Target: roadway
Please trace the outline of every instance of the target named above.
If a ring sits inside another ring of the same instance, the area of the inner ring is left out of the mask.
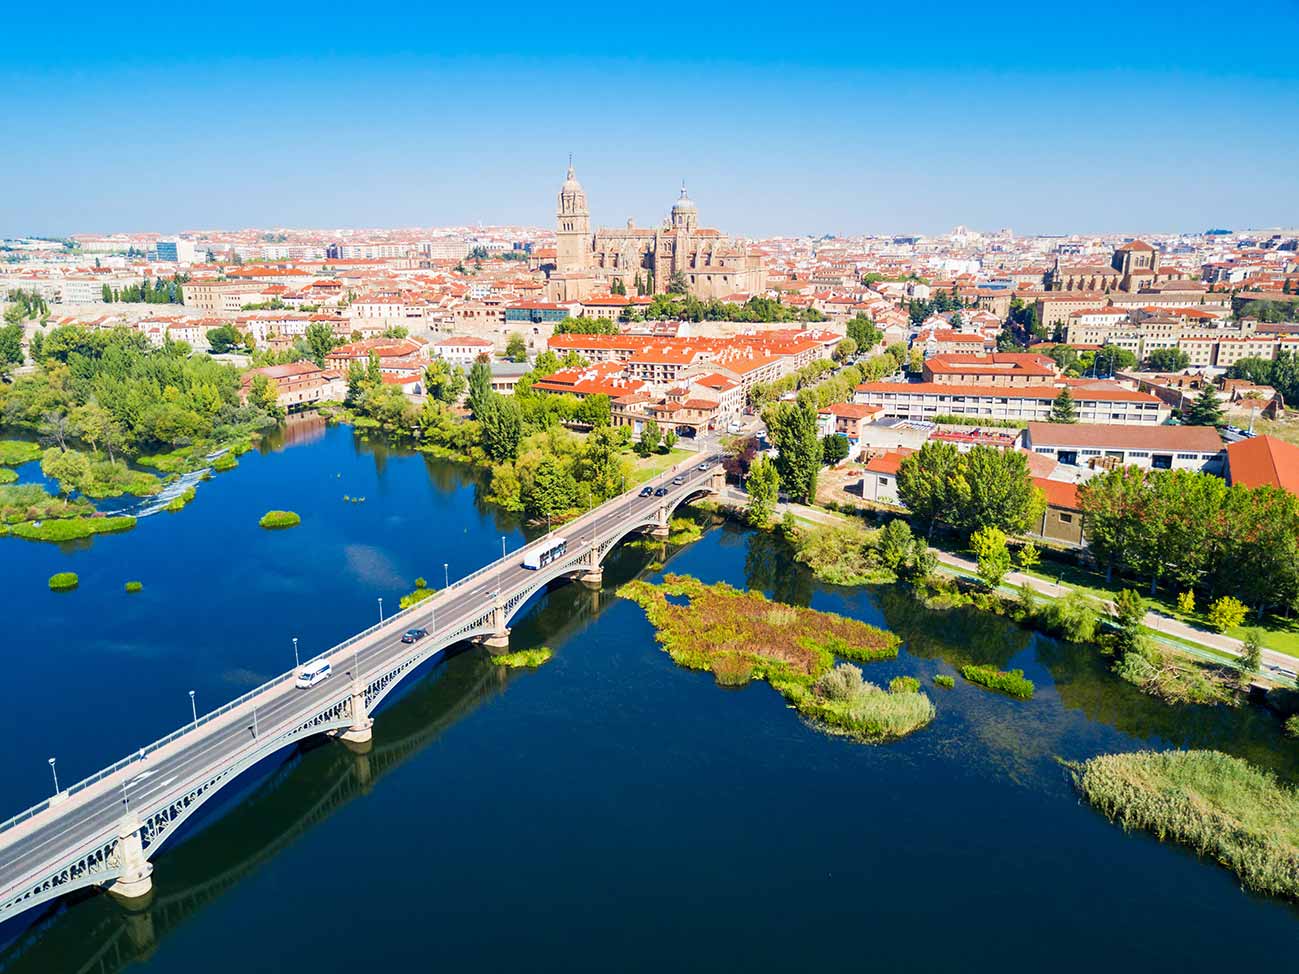
[[[525,551],[544,547],[555,534],[567,538],[567,554],[582,553],[596,540],[622,525],[652,518],[658,507],[694,490],[713,475],[717,457],[711,457],[708,473],[698,470],[698,459],[663,473],[648,486],[670,488],[665,498],[626,493],[497,561],[494,570],[477,572],[421,603],[410,612],[399,614],[342,653],[330,656],[335,675],[312,688],[298,690],[289,679],[245,704],[130,763],[127,767],[0,833],[0,905],[21,887],[39,881],[58,866],[115,837],[128,807],[142,818],[180,798],[196,784],[258,751],[262,741],[287,732],[332,704],[352,695],[352,667],[358,668],[362,681],[389,669],[411,655],[425,651],[423,645],[401,643],[405,630],[422,625],[434,640],[477,618],[495,603],[498,590],[502,601],[535,581],[537,574],[521,567]],[[672,487],[673,476],[682,476],[684,484]]]

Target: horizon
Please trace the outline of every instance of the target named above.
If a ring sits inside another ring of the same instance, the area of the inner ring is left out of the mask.
[[[214,29],[207,13],[145,4],[137,20],[147,35],[178,46],[121,49],[121,18],[90,4],[12,14],[15,36],[59,36],[57,47],[20,46],[1,68],[16,147],[0,163],[0,182],[9,189],[0,236],[62,236],[152,225],[165,235],[196,227],[550,226],[569,153],[588,194],[594,225],[658,224],[684,178],[704,224],[747,237],[943,233],[957,225],[1035,235],[1171,234],[1299,225],[1299,184],[1292,172],[1299,145],[1292,91],[1299,73],[1286,49],[1299,13],[1290,0],[1265,0],[1254,21],[1273,27],[1244,45],[1224,46],[1213,27],[1220,10],[1198,1],[1182,12],[1191,29],[1172,33],[1158,20],[1128,26],[1122,42],[1095,43],[1070,13],[1015,3],[992,12],[941,6],[922,22],[903,12],[871,12],[832,3],[787,24],[773,8],[740,25],[708,9],[655,34],[638,14],[570,4],[561,18],[539,10],[402,10],[378,21],[328,4],[307,22],[281,11],[259,19],[256,33]]]

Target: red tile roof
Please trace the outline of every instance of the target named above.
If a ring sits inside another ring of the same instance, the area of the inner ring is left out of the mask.
[[[1294,494],[1299,494],[1299,448],[1270,436],[1257,436],[1229,444],[1227,450],[1230,479],[1232,483],[1252,487],[1267,485],[1278,486]]]

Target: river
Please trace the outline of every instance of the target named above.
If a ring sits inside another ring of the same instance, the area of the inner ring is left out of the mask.
[[[642,611],[611,591],[662,554],[623,547],[610,556],[602,592],[566,585],[544,594],[514,623],[513,646],[551,645],[556,659],[537,671],[502,671],[474,648],[430,669],[377,714],[373,751],[358,756],[337,742],[316,742],[269,762],[158,855],[153,906],[133,915],[100,894],[0,930],[0,972],[253,971],[794,969],[973,970],[1215,969],[1273,965],[1299,942],[1296,908],[1241,892],[1232,873],[1144,835],[1127,835],[1078,800],[1057,760],[1144,747],[1217,746],[1299,779],[1299,749],[1261,709],[1167,707],[1118,682],[1090,655],[976,613],[932,613],[892,588],[842,590],[815,584],[774,537],[723,523],[667,558],[666,570],[763,590],[775,598],[850,615],[896,630],[907,640],[898,660],[863,667],[877,684],[903,672],[920,678],[939,709],[934,723],[903,741],[874,748],[826,736],[803,724],[767,686],[720,690],[709,675],[679,670],[657,647]],[[143,518],[135,530],[66,547],[0,539],[0,590],[6,592],[0,816],[17,812],[50,792],[49,755],[66,785],[189,719],[191,688],[202,711],[293,665],[293,636],[306,656],[373,622],[423,575],[432,586],[471,570],[526,535],[515,517],[484,505],[475,473],[305,419],[278,433],[231,471],[202,484],[186,510]],[[970,659],[1023,668],[1040,689],[1024,703],[961,682],[944,692],[930,678]],[[270,533],[256,523],[272,507],[300,512],[301,527]],[[49,593],[45,580],[60,569],[80,573],[76,592]]]

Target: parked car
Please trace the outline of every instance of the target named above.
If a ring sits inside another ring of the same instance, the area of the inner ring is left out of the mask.
[[[423,628],[412,628],[404,633],[400,640],[404,643],[411,644],[427,636],[428,634],[427,630]]]

